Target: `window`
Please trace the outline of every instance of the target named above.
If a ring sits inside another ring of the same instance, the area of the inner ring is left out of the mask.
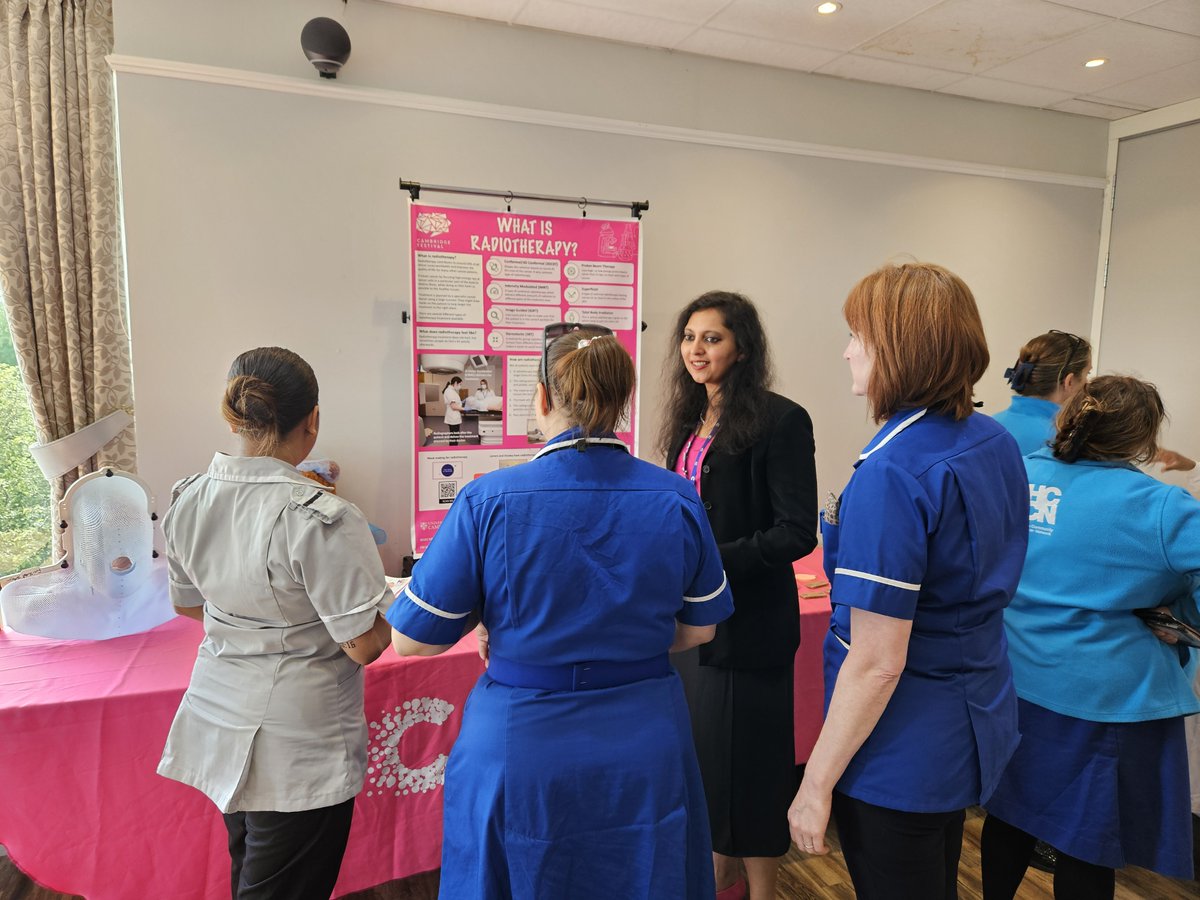
[[[50,486],[27,449],[36,439],[31,411],[16,363],[16,357],[4,307],[0,302],[0,576],[48,562],[51,550]]]

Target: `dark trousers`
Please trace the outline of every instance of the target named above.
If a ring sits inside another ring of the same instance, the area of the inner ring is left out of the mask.
[[[449,424],[446,426],[451,435],[449,442],[448,442],[450,446],[457,446],[460,442],[461,424]]]
[[[863,802],[834,791],[832,813],[849,873],[859,900],[956,900],[958,871],[965,815],[963,809],[941,813],[917,813],[892,810]]]
[[[232,900],[328,900],[335,885],[348,839],[354,803],[352,799],[334,806],[298,812],[253,811],[225,814],[224,818],[229,837]]]
[[[989,814],[983,825],[981,840],[982,878],[984,900],[1012,900],[1025,876],[1037,838]],[[1055,900],[1111,900],[1115,893],[1115,873],[1113,869],[1084,862],[1059,851],[1052,882]]]

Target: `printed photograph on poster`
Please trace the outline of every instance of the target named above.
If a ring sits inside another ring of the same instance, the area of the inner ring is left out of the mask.
[[[496,355],[468,355],[418,354],[418,433],[421,437],[419,447],[498,446],[503,442],[504,384],[504,358]]]

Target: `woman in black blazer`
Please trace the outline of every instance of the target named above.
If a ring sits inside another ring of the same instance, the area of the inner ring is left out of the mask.
[[[738,871],[738,857],[745,868],[751,900],[774,897],[779,859],[790,847],[786,808],[796,787],[793,733],[793,662],[799,643],[799,611],[792,562],[810,553],[816,544],[816,484],[812,422],[803,407],[767,389],[772,377],[769,348],[754,304],[739,294],[715,290],[699,296],[680,312],[673,337],[680,351],[666,364],[667,401],[659,444],[669,466],[695,485],[706,508],[734,596],[735,613],[719,626],[713,642],[673,658],[684,681],[708,804],[719,899],[746,896]]]

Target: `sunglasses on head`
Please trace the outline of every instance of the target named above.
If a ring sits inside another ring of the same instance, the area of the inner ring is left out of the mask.
[[[539,382],[547,388],[547,403],[549,407],[552,403],[548,382],[548,354],[550,346],[559,338],[565,335],[578,332],[585,337],[591,337],[614,336],[613,331],[605,326],[590,324],[559,322],[546,325],[543,331],[543,346],[539,363]]]
[[[1064,336],[1071,341],[1071,346],[1066,361],[1059,372],[1057,381],[1061,382],[1063,377],[1068,373],[1077,353],[1080,348],[1086,348],[1087,342],[1081,337],[1075,334],[1058,330],[1052,329],[1047,333]]]

